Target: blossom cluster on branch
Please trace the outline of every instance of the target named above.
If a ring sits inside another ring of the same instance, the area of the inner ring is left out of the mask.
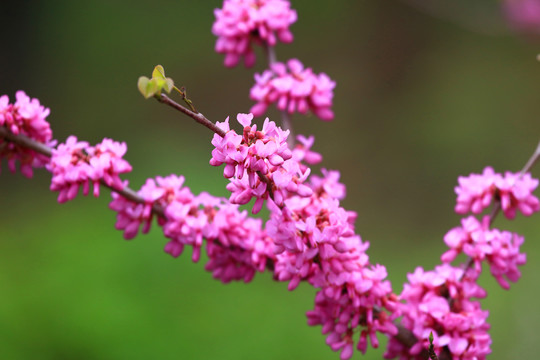
[[[228,121],[213,123],[197,112],[181,91],[190,108],[180,105],[160,92],[175,88],[171,79],[155,83],[148,94],[148,86],[139,87],[146,97],[153,97],[191,117],[214,132],[210,166],[224,166],[223,174],[229,181],[230,199],[216,197],[208,193],[192,194],[182,175],[149,178],[138,191],[131,190],[122,175],[133,170],[124,157],[128,145],[108,138],[93,147],[73,135],[57,146],[46,118],[50,111],[20,90],[13,105],[7,96],[0,97],[0,159],[7,159],[12,172],[18,159],[23,175],[32,177],[32,167],[44,167],[53,174],[50,190],[59,192],[58,203],[74,199],[82,186],[84,196],[88,194],[92,184],[94,197],[100,195],[100,184],[113,190],[109,208],[116,212],[116,227],[128,239],[149,231],[154,218],[168,240],[164,247],[165,252],[176,258],[191,246],[193,261],[198,262],[204,250],[209,258],[204,268],[222,282],[251,281],[257,272],[271,271],[276,281],[287,282],[291,292],[303,282],[317,289],[313,309],[306,313],[309,326],[321,325],[327,344],[344,359],[352,357],[355,348],[365,354],[369,345],[379,347],[379,333],[389,337],[385,359],[424,359],[428,348],[442,358],[483,360],[491,351],[487,310],[482,309],[479,300],[488,294],[476,283],[485,263],[504,290],[521,277],[519,266],[525,265],[526,257],[520,250],[524,237],[511,232],[492,228],[492,223],[500,209],[508,219],[513,219],[518,211],[527,216],[540,211],[540,201],[533,193],[539,182],[528,173],[534,160],[521,172],[500,174],[488,166],[483,173],[458,178],[456,212],[480,214],[491,206],[495,211],[479,219],[470,215],[443,237],[449,249],[441,255],[441,264],[427,271],[420,267],[410,274],[401,294],[394,293],[384,265],[371,263],[367,251],[370,243],[361,238],[355,227],[356,213],[340,206],[347,192],[338,171],[322,169],[320,175],[312,174],[310,166],[322,162],[322,155],[312,150],[315,137],[299,135],[292,139],[291,114],[311,111],[323,120],[333,120],[332,102],[334,83],[325,73],[317,76],[294,58],[283,64],[275,61],[276,38],[291,43],[293,36],[287,27],[296,20],[296,13],[285,0],[224,0],[223,9],[217,9],[213,31],[218,37],[216,51],[226,53],[226,66],[234,66],[243,55],[248,66],[255,62],[252,44],[259,44],[270,53],[269,69],[256,77],[250,96],[258,102],[249,114],[240,113],[235,117],[242,130],[237,133]],[[260,127],[254,121],[254,115],[262,116],[271,104],[283,112],[282,125],[266,118]],[[254,215],[267,205],[268,220],[252,218],[240,206],[252,202]],[[460,253],[469,257],[465,264],[452,265]],[[163,67],[156,67],[155,76],[165,79]],[[540,154],[538,149],[532,157],[535,161]]]

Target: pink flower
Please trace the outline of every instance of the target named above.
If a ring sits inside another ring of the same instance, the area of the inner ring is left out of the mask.
[[[225,202],[221,202],[213,206],[206,206],[204,211],[210,214],[210,221],[204,235],[207,239],[206,248],[209,260],[205,266],[205,270],[213,272],[213,277],[225,283],[235,280],[251,281],[256,272],[264,272],[268,263],[272,263],[275,259],[273,242],[266,234],[262,228],[262,220],[249,218],[246,211],[239,212],[238,206]]]
[[[403,316],[401,324],[412,332],[419,341],[409,349],[394,338],[390,339],[384,359],[392,359],[398,357],[402,359],[423,359],[421,352],[429,347],[428,336],[432,332],[434,336],[434,350],[439,355],[442,348],[447,346],[453,359],[473,359],[484,360],[491,351],[490,347],[491,341],[488,333],[489,325],[486,321],[489,312],[482,310],[478,301],[472,301],[472,298],[482,298],[486,297],[486,292],[480,287],[461,269],[455,268],[445,264],[437,267],[432,271],[424,271],[421,267],[417,268],[413,274],[408,274],[408,280],[399,299],[406,302],[400,305],[400,311]]]
[[[165,251],[175,257],[180,256],[186,245],[193,247],[192,260],[196,263],[200,258],[200,254],[203,241],[203,236],[205,228],[208,224],[208,216],[199,209],[200,204],[188,188],[184,188],[183,191],[178,191],[165,208],[165,214],[166,220],[163,226],[163,234],[171,240],[165,245]]]
[[[348,359],[352,357],[353,347],[356,340],[356,348],[363,353],[367,351],[368,338],[374,348],[380,346],[375,332],[379,332],[389,335],[396,335],[398,331],[393,321],[399,314],[395,312],[397,305],[396,299],[391,290],[390,283],[386,279],[386,269],[382,266],[378,265],[370,268],[364,268],[356,272],[356,276],[342,286],[333,286],[323,287],[317,294],[315,300],[315,308],[307,313],[309,326],[322,325],[322,333],[327,334],[326,343],[335,351],[341,350],[340,359]],[[360,336],[355,340],[354,335],[360,331]],[[383,310],[390,311],[390,315]]]
[[[495,181],[501,177],[500,174],[496,174],[492,167],[486,167],[482,174],[471,174],[467,177],[460,176],[458,179],[459,186],[455,187],[455,191],[457,195],[457,202],[455,210],[458,214],[464,214],[470,211],[471,212],[477,214],[481,213],[486,208],[490,205],[496,191]]]
[[[310,188],[303,183],[310,174],[310,169],[301,165],[292,158],[292,153],[287,144],[288,131],[284,131],[271,121],[266,119],[261,130],[257,130],[257,125],[251,126],[253,114],[238,114],[237,120],[243,127],[243,135],[238,135],[234,130],[230,130],[228,121],[216,124],[227,133],[223,138],[215,133],[212,143],[216,148],[212,151],[211,165],[218,166],[225,164],[224,171],[224,176],[232,181],[226,186],[231,193],[230,202],[237,204],[247,204],[254,196],[256,200],[252,212],[257,213],[262,207],[264,200],[271,198],[277,204],[281,206],[288,193],[295,193],[305,197],[310,196],[312,192]]]
[[[301,171],[305,171],[308,167],[307,165],[314,165],[320,163],[322,160],[322,155],[318,153],[311,150],[315,140],[314,136],[306,137],[302,135],[299,135],[296,137],[298,141],[292,151],[293,159],[300,164]],[[305,164],[302,163],[305,162]]]
[[[506,217],[510,219],[515,218],[516,210],[520,210],[526,217],[540,210],[540,202],[537,197],[532,194],[538,185],[538,180],[531,177],[529,173],[525,174],[506,172],[503,177],[500,173],[495,173],[491,167],[486,167],[482,174],[472,174],[467,177],[458,177],[459,186],[454,189],[457,195],[457,203],[454,211],[460,214],[464,214],[470,211],[476,214],[480,213],[491,204],[492,200],[495,198],[500,200],[502,209]]]
[[[147,233],[150,229],[151,223],[153,216],[152,210],[155,205],[165,208],[173,199],[177,197],[179,193],[189,191],[189,189],[182,187],[184,180],[183,176],[171,175],[167,177],[156,177],[156,179],[148,179],[137,193],[140,196],[144,199],[145,203],[137,203],[127,199],[115,192],[111,192],[113,199],[108,207],[117,212],[117,221],[114,227],[119,230],[124,230],[124,239],[133,239],[137,234],[141,225],[143,226],[142,233]],[[165,220],[158,217],[158,224],[163,225]]]
[[[311,68],[304,69],[303,63],[296,59],[291,59],[285,64],[279,62],[272,64],[270,70],[266,70],[261,74],[255,74],[255,79],[256,83],[252,88],[250,92],[251,99],[258,102],[249,110],[256,116],[260,116],[265,113],[269,105],[276,103],[279,110],[286,111],[291,114],[297,112],[302,114],[306,114],[308,110],[323,120],[331,120],[335,117],[332,108],[333,90],[336,84],[324,72],[318,75],[314,74]]]
[[[504,0],[502,4],[502,8],[505,15],[511,26],[515,29],[519,31],[534,34],[540,34],[540,0]]]
[[[163,232],[170,240],[165,247],[165,251],[175,257],[179,256],[186,246],[191,246],[193,250],[192,260],[196,262],[200,257],[203,241],[206,240],[206,249],[209,260],[205,267],[206,270],[212,272],[213,276],[225,283],[235,280],[251,281],[256,272],[261,272],[265,270],[268,264],[274,261],[274,244],[261,227],[261,220],[248,218],[246,211],[239,212],[237,205],[232,204],[221,198],[214,197],[206,193],[202,193],[198,196],[193,196],[187,187],[175,193],[168,205],[164,205],[166,218],[163,222]]]
[[[462,252],[469,256],[474,262],[474,272],[469,273],[473,278],[477,278],[481,271],[481,264],[483,260],[487,261],[490,266],[490,271],[503,288],[508,289],[510,285],[507,280],[515,282],[520,278],[521,273],[517,267],[526,264],[526,255],[520,252],[520,247],[524,241],[523,237],[507,231],[502,231],[495,229],[489,230],[489,217],[485,216],[481,224],[476,218],[471,216],[462,220],[462,225],[449,231],[444,238],[445,243],[451,248],[441,256],[441,260],[445,263],[450,263]]]
[[[523,215],[528,216],[540,210],[540,202],[538,198],[531,193],[538,187],[539,179],[532,178],[529,172],[525,174],[506,172],[504,177],[496,179],[495,184],[499,193],[502,209],[506,217],[510,219],[514,219],[517,210],[521,211]]]
[[[58,202],[62,203],[75,198],[79,190],[80,186],[83,186],[83,194],[88,195],[90,188],[90,183],[93,171],[88,161],[88,157],[84,150],[89,149],[89,144],[84,141],[78,141],[75,136],[69,136],[65,143],[59,144],[56,149],[53,149],[50,164],[47,165],[47,169],[52,173],[52,179],[50,189],[53,191],[59,191]]]
[[[275,243],[276,259],[274,265],[274,276],[278,281],[289,281],[288,290],[294,290],[303,280],[320,289],[316,297],[315,308],[307,313],[309,326],[322,325],[322,332],[327,335],[326,342],[335,351],[341,351],[340,359],[348,359],[352,356],[354,347],[365,353],[369,341],[373,347],[378,347],[377,332],[394,335],[398,332],[392,321],[398,316],[396,298],[386,277],[386,269],[382,266],[369,264],[369,259],[366,253],[369,243],[363,241],[354,231],[355,214],[340,207],[338,198],[344,195],[345,189],[343,185],[338,183],[340,173],[324,171],[324,178],[315,178],[309,184],[314,193],[309,197],[291,195],[285,199],[283,208],[270,207],[271,213],[266,225],[266,231]],[[359,337],[354,336],[359,331]]]
[[[122,157],[127,149],[126,144],[115,142],[109,139],[105,139],[93,148],[86,142],[77,140],[76,136],[69,136],[65,144],[59,144],[57,148],[52,150],[52,155],[47,169],[53,174],[50,189],[54,191],[59,191],[58,202],[62,203],[75,198],[81,185],[84,195],[88,195],[91,183],[93,184],[94,196],[99,196],[99,187],[100,181],[113,189],[123,189],[125,185],[118,176],[122,173],[130,172],[132,168]]]
[[[132,168],[131,166],[123,157],[127,151],[127,144],[114,141],[111,139],[106,138],[100,143],[87,149],[90,164],[93,169],[92,178],[96,184],[97,182],[102,181],[109,186],[117,189],[121,189],[124,187],[119,177],[119,174],[131,172]]]
[[[225,54],[225,67],[235,67],[243,56],[246,68],[255,64],[255,54],[252,47],[253,42],[262,46],[275,46],[278,39],[284,43],[292,42],[293,36],[289,29],[290,25],[296,21],[297,15],[295,10],[290,9],[290,2],[283,0],[225,0],[222,9],[215,9],[216,20],[212,28],[212,33],[218,37],[215,48],[216,52]]]
[[[49,108],[44,108],[40,103],[38,99],[30,99],[23,90],[16,93],[16,102],[10,105],[8,95],[0,96],[0,126],[4,126],[12,133],[16,135],[21,134],[48,146],[54,146],[57,142],[52,139],[52,131],[49,124],[46,119],[50,112]],[[7,158],[10,171],[15,173],[16,167],[16,161],[20,161],[20,169],[22,174],[30,179],[33,175],[33,167],[44,167],[49,161],[48,157],[38,153],[33,150],[0,139],[0,158]]]

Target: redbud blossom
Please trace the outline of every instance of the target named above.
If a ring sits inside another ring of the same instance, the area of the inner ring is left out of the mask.
[[[538,180],[531,177],[529,173],[524,174],[518,173],[505,172],[504,176],[496,172],[490,167],[486,167],[482,174],[471,174],[467,177],[459,177],[458,180],[459,185],[454,189],[457,195],[457,203],[455,209],[456,213],[463,214],[470,212],[478,214],[490,205],[494,198],[498,198],[501,202],[501,207],[506,217],[510,219],[514,218],[517,210],[521,211],[524,215],[528,216],[540,210],[540,202],[538,198],[532,194],[538,185]]]
[[[75,198],[81,185],[84,195],[88,195],[92,182],[94,196],[99,196],[99,185],[101,181],[115,189],[122,189],[125,185],[119,178],[120,173],[129,173],[132,169],[128,162],[122,158],[127,150],[126,144],[116,142],[110,139],[105,139],[99,144],[93,147],[86,142],[77,140],[76,136],[70,136],[64,144],[59,144],[57,148],[52,150],[52,155],[47,169],[53,174],[50,189],[54,191],[59,191],[58,202],[62,203]]]
[[[23,90],[16,93],[16,102],[10,105],[8,95],[0,96],[0,126],[4,126],[12,133],[16,135],[21,134],[48,146],[54,146],[57,142],[52,140],[52,131],[49,124],[46,119],[50,112],[49,108],[44,108],[40,103],[38,99],[30,99]],[[47,157],[32,150],[0,138],[0,159],[5,158],[8,160],[8,166],[11,172],[16,172],[16,161],[20,161],[20,169],[22,174],[30,179],[33,175],[33,167],[43,167],[50,161]]]
[[[502,287],[506,289],[510,287],[508,281],[516,282],[521,277],[521,273],[518,267],[526,263],[526,255],[520,252],[520,247],[524,241],[523,237],[507,231],[502,231],[495,229],[489,229],[489,223],[490,219],[486,215],[481,224],[475,217],[471,216],[462,220],[462,225],[451,230],[445,235],[444,241],[451,248],[441,256],[441,260],[445,263],[449,263],[455,259],[462,251],[474,261],[474,272],[469,273],[470,278],[477,278],[480,274],[482,261],[486,260],[490,267],[490,271]]]
[[[230,202],[237,204],[247,204],[254,196],[256,200],[252,212],[257,213],[262,207],[263,201],[271,197],[274,202],[281,206],[288,193],[294,193],[306,198],[312,194],[312,190],[303,183],[310,174],[310,169],[301,165],[293,159],[293,155],[287,144],[288,130],[284,131],[267,118],[259,132],[256,124],[251,125],[253,114],[238,114],[237,120],[243,127],[243,135],[238,135],[234,130],[230,130],[228,117],[223,123],[215,124],[227,133],[224,137],[215,134],[211,143],[216,147],[212,152],[211,165],[218,166],[225,164],[223,176],[231,180],[226,189],[231,190]]]
[[[210,221],[203,234],[207,238],[206,248],[209,261],[205,266],[205,270],[213,272],[213,277],[225,283],[235,280],[251,281],[256,272],[263,272],[268,264],[275,262],[274,243],[266,234],[262,228],[262,220],[249,218],[246,211],[239,212],[238,206],[222,201],[213,205],[209,204],[205,206],[204,210],[209,216]]]
[[[185,180],[183,176],[178,176],[173,174],[166,177],[162,177],[158,176],[154,179],[148,179],[137,193],[144,201],[144,203],[137,203],[127,199],[115,192],[111,192],[113,199],[108,207],[117,212],[117,221],[115,225],[116,229],[124,231],[124,239],[133,239],[137,234],[141,225],[143,226],[142,233],[147,233],[150,229],[151,222],[153,215],[152,208],[156,204],[164,208],[182,191],[190,191],[186,188],[181,188]],[[165,220],[158,217],[158,224],[163,225]]]
[[[540,0],[503,0],[502,7],[504,14],[509,22],[511,27],[518,31],[535,35],[540,34]]]
[[[465,274],[463,269],[455,268],[448,265],[436,266],[434,271],[425,271],[419,266],[413,274],[408,274],[408,280],[400,297],[406,303],[400,304],[400,309],[403,316],[401,324],[413,333],[419,341],[409,349],[395,338],[390,339],[387,350],[384,355],[384,359],[411,359],[418,360],[425,359],[420,352],[428,348],[429,344],[428,337],[433,332],[434,339],[433,343],[435,352],[439,355],[443,347],[447,346],[453,359],[463,360],[468,359],[484,360],[491,351],[490,347],[491,341],[488,331],[490,326],[486,321],[489,312],[481,309],[479,302],[470,299],[475,298],[482,298],[486,297],[486,292]]]
[[[281,0],[225,0],[222,9],[215,9],[214,13],[216,18],[212,28],[212,33],[218,37],[215,48],[216,52],[225,54],[224,66],[235,67],[243,56],[246,68],[254,65],[256,58],[252,47],[252,43],[264,46],[275,46],[278,40],[284,43],[292,42],[293,36],[288,27],[297,20],[296,11],[291,9],[289,1]]]
[[[265,71],[261,74],[255,74],[255,84],[250,91],[250,98],[258,102],[250,110],[255,116],[259,116],[263,115],[271,104],[275,103],[278,109],[287,112],[291,114],[297,112],[305,115],[309,110],[323,120],[332,120],[334,116],[332,109],[333,90],[336,85],[325,73],[314,74],[311,68],[304,68],[303,64],[297,59],[291,59],[285,64],[277,62],[270,65],[270,69]]]
[[[347,211],[339,206],[339,200],[345,196],[345,187],[339,183],[339,172],[323,170],[324,178],[313,176],[309,184],[313,192],[310,197],[290,196],[284,202],[284,208],[270,207],[271,214],[266,226],[267,232],[275,242],[276,261],[274,267],[274,276],[281,281],[289,281],[289,290],[296,288],[302,280],[320,289],[316,297],[314,310],[307,312],[309,326],[322,325],[322,332],[327,335],[327,343],[334,351],[341,350],[341,359],[349,359],[352,355],[355,342],[357,349],[365,353],[369,339],[374,347],[378,346],[377,332],[394,335],[398,332],[392,321],[398,316],[396,300],[389,281],[385,279],[387,275],[385,267],[380,265],[372,266],[366,253],[369,243],[365,242],[354,232],[354,221],[356,214]],[[360,332],[359,337],[353,336],[359,328]]]

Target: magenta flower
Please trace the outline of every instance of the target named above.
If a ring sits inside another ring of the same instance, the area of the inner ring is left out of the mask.
[[[434,348],[436,353],[440,354],[442,348],[447,346],[453,359],[473,359],[484,360],[491,351],[490,347],[491,341],[488,331],[490,326],[486,321],[489,312],[482,310],[478,301],[472,301],[473,298],[483,298],[487,295],[484,290],[465,274],[463,270],[446,265],[437,266],[433,271],[425,271],[419,266],[413,274],[408,274],[408,280],[399,298],[406,303],[400,304],[401,312],[403,316],[401,324],[412,332],[419,341],[413,346],[409,348],[393,338],[390,339],[384,358],[389,360],[394,358],[419,360],[424,358],[420,353],[429,347],[428,338],[431,331],[434,336]]]
[[[257,213],[262,207],[264,200],[271,198],[280,207],[291,192],[304,197],[310,196],[312,192],[310,188],[303,183],[310,174],[310,169],[301,165],[293,159],[293,155],[287,144],[288,131],[284,131],[273,122],[266,119],[261,130],[257,130],[257,125],[251,125],[253,114],[238,114],[237,120],[243,127],[243,135],[238,135],[234,130],[230,130],[228,118],[222,123],[216,124],[227,133],[223,138],[215,133],[212,143],[216,148],[212,151],[211,165],[218,166],[225,164],[224,171],[224,176],[232,181],[226,186],[231,193],[230,202],[237,204],[247,204],[254,196],[256,199],[252,212]]]
[[[531,177],[529,173],[525,174],[506,172],[504,176],[496,172],[490,167],[486,167],[482,174],[472,174],[467,177],[459,177],[458,180],[459,185],[454,189],[457,195],[457,203],[454,211],[460,214],[464,214],[470,211],[476,214],[480,213],[491,204],[492,200],[495,198],[500,200],[502,209],[506,217],[510,219],[515,218],[516,210],[520,210],[525,216],[529,216],[535,212],[540,211],[540,202],[537,197],[532,194],[538,185],[538,180]]]
[[[495,185],[495,181],[501,178],[500,174],[496,174],[492,167],[486,167],[482,174],[471,174],[467,177],[462,176],[458,177],[458,186],[454,188],[457,195],[457,203],[455,209],[456,213],[463,214],[470,212],[477,214],[481,213],[486,208],[490,205],[494,196],[496,188]]]
[[[315,300],[315,308],[307,313],[309,326],[322,325],[322,333],[327,334],[326,343],[335,351],[341,351],[340,359],[344,360],[352,357],[355,342],[358,350],[365,354],[369,340],[375,349],[379,346],[376,331],[393,336],[399,331],[392,321],[399,315],[395,311],[397,307],[396,297],[392,293],[389,281],[384,279],[387,275],[384,266],[379,265],[368,268],[363,268],[359,271],[354,272],[354,278],[340,286],[330,286],[322,288],[317,294]],[[382,309],[390,311],[390,315]]]
[[[195,263],[200,259],[200,255],[205,228],[208,224],[209,220],[207,215],[199,209],[201,204],[188,188],[183,188],[183,191],[178,191],[165,208],[165,214],[166,220],[163,226],[163,234],[171,240],[165,245],[165,251],[175,257],[180,256],[186,245],[193,247],[192,259]]]
[[[540,0],[504,0],[502,3],[502,9],[511,26],[518,31],[534,34],[540,34]]]
[[[521,273],[518,267],[526,264],[526,255],[520,252],[520,248],[524,241],[523,237],[511,232],[494,229],[489,230],[489,217],[485,216],[481,224],[473,215],[462,220],[462,225],[451,230],[445,235],[444,241],[451,248],[441,256],[441,260],[445,263],[449,263],[455,259],[462,251],[474,261],[474,271],[467,274],[470,278],[475,279],[480,275],[482,261],[487,261],[490,267],[491,272],[501,286],[507,290],[510,286],[508,281],[516,282],[521,277]]]
[[[275,259],[273,242],[266,234],[262,228],[262,220],[249,218],[246,211],[239,212],[238,206],[222,201],[215,205],[206,205],[204,211],[209,214],[211,220],[203,235],[207,238],[206,250],[209,260],[205,266],[205,270],[213,272],[213,277],[225,283],[235,280],[251,281],[256,272],[263,272],[269,262],[272,263]]]
[[[273,249],[275,245],[262,229],[261,220],[248,218],[246,211],[239,212],[237,205],[233,205],[221,198],[214,197],[206,193],[202,193],[198,196],[193,196],[187,187],[174,195],[165,210],[166,219],[163,228],[164,233],[170,240],[165,247],[165,251],[176,257],[182,253],[186,245],[193,248],[192,261],[199,261],[204,238],[206,241],[206,249],[209,260],[205,266],[206,270],[212,272],[213,276],[225,283],[235,280],[251,281],[256,272],[261,272],[265,270],[268,262],[273,262],[275,257]]]
[[[255,83],[250,92],[250,98],[258,102],[250,110],[255,116],[259,116],[263,115],[271,104],[275,103],[279,110],[285,111],[291,114],[297,112],[303,114],[307,114],[308,110],[323,120],[331,120],[335,117],[332,108],[333,90],[336,84],[324,73],[314,74],[311,68],[304,68],[303,64],[297,59],[291,59],[285,64],[277,62],[271,65],[269,70],[265,70],[262,74],[255,74]]]
[[[113,201],[109,204],[109,208],[117,212],[117,221],[114,227],[118,230],[124,230],[124,239],[131,239],[136,236],[142,224],[143,227],[142,232],[144,234],[150,230],[151,223],[153,216],[152,211],[154,204],[164,208],[182,191],[190,191],[186,188],[182,188],[184,181],[184,176],[171,175],[167,177],[156,177],[156,179],[148,179],[137,193],[140,196],[144,199],[145,203],[137,203],[127,199],[115,192],[112,192]],[[158,217],[158,224],[163,225],[165,220]]]
[[[540,202],[538,198],[532,194],[537,187],[539,182],[538,179],[532,178],[529,173],[523,174],[517,173],[505,172],[504,177],[496,179],[495,184],[499,193],[502,209],[506,217],[510,219],[514,218],[517,210],[521,211],[522,215],[529,216],[540,210]]]
[[[215,48],[216,52],[225,54],[224,66],[235,67],[243,56],[246,68],[254,65],[256,57],[252,47],[252,43],[264,46],[275,46],[278,39],[284,43],[292,42],[293,36],[289,29],[290,25],[297,20],[296,11],[291,9],[289,1],[281,0],[225,0],[222,9],[215,9],[214,13],[216,18],[212,28],[212,33],[218,37]]]
[[[294,160],[300,164],[301,171],[305,171],[309,166],[307,165],[314,165],[322,162],[322,155],[310,149],[313,145],[315,140],[314,136],[306,137],[302,135],[299,135],[296,137],[298,141],[292,151],[292,155]]]
[[[126,144],[115,142],[110,139],[105,139],[94,147],[83,141],[78,141],[75,136],[69,136],[65,144],[59,144],[57,148],[52,150],[52,155],[47,169],[53,174],[50,189],[54,191],[59,191],[58,202],[62,203],[75,198],[81,185],[84,195],[88,195],[91,183],[93,184],[94,196],[99,196],[99,187],[100,181],[113,189],[123,189],[125,185],[118,176],[122,173],[130,172],[132,168],[127,161],[122,158],[127,149]]]
[[[59,191],[58,202],[62,203],[75,198],[79,190],[80,186],[83,186],[83,194],[88,195],[90,188],[90,184],[93,170],[89,163],[87,153],[84,151],[89,148],[89,144],[84,141],[78,141],[75,136],[69,136],[65,143],[59,144],[56,149],[52,149],[52,156],[47,168],[53,174],[50,189],[53,191]]]
[[[57,142],[52,139],[52,131],[49,124],[46,119],[50,112],[49,108],[44,108],[40,103],[38,99],[30,99],[23,90],[16,93],[16,102],[10,105],[8,95],[0,96],[0,126],[4,126],[12,133],[16,135],[21,134],[48,146],[54,146]],[[4,140],[0,138],[0,159],[7,158],[10,171],[14,173],[16,170],[16,161],[20,161],[20,169],[22,174],[30,179],[33,175],[33,168],[43,167],[50,161],[47,157],[32,150]]]
[[[349,359],[352,355],[355,347],[365,353],[369,341],[374,347],[378,347],[377,332],[394,335],[398,332],[392,321],[398,316],[396,298],[386,277],[386,270],[383,266],[370,264],[366,253],[369,243],[363,241],[354,231],[355,213],[347,211],[339,206],[339,198],[344,197],[345,187],[338,182],[340,173],[324,171],[324,178],[314,177],[309,184],[313,192],[309,198],[292,194],[284,200],[284,208],[270,207],[270,218],[266,224],[266,231],[275,243],[276,259],[274,265],[274,276],[278,281],[289,281],[288,290],[294,290],[303,280],[320,289],[316,297],[314,310],[307,312],[308,325],[322,325],[322,332],[327,335],[327,344],[335,351],[341,351],[341,359]],[[360,332],[358,337],[353,334]]]

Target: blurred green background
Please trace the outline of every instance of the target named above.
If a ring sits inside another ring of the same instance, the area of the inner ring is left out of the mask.
[[[456,178],[492,165],[498,170],[520,170],[539,140],[540,85],[539,38],[510,31],[499,11],[497,1],[457,1],[448,9],[441,0],[424,9],[421,1],[302,1],[291,1],[300,18],[293,28],[295,43],[276,47],[279,60],[297,57],[317,72],[325,72],[335,80],[335,121],[327,124],[314,117],[294,117],[297,133],[316,134],[315,149],[324,155],[324,167],[340,170],[349,194],[343,206],[358,212],[357,231],[372,244],[369,253],[372,263],[385,263],[396,292],[400,292],[407,273],[417,266],[432,268],[445,248],[441,237],[460,220],[453,212]],[[116,215],[106,208],[110,198],[104,189],[102,198],[82,197],[61,206],[48,188],[50,177],[39,169],[32,180],[8,172],[4,163],[0,183],[0,359],[339,359],[326,345],[319,329],[306,326],[305,312],[313,307],[314,290],[305,285],[290,293],[284,283],[273,283],[270,274],[258,274],[252,283],[220,284],[203,270],[203,263],[192,264],[189,252],[175,260],[161,250],[166,241],[156,226],[150,234],[128,242],[113,227]],[[136,89],[137,77],[150,74],[154,65],[161,64],[178,85],[184,85],[198,109],[215,122],[248,110],[252,104],[248,97],[254,72],[264,70],[262,51],[256,69],[224,69],[222,55],[214,53],[213,11],[222,1],[20,1],[6,2],[0,11],[0,93],[11,95],[21,88],[51,109],[49,118],[56,138],[63,142],[70,133],[94,144],[106,136],[129,143],[128,158],[135,170],[126,177],[136,189],[149,177],[174,173],[185,175],[194,194],[204,190],[226,196],[222,170],[210,167],[210,131],[152,100],[145,101]],[[525,234],[528,260],[521,281],[505,292],[487,275],[481,278],[490,295],[482,303],[490,312],[493,342],[491,359],[534,358],[538,350],[537,336],[540,257],[540,218],[497,219],[496,226]],[[381,359],[383,350],[369,350],[366,359]]]

